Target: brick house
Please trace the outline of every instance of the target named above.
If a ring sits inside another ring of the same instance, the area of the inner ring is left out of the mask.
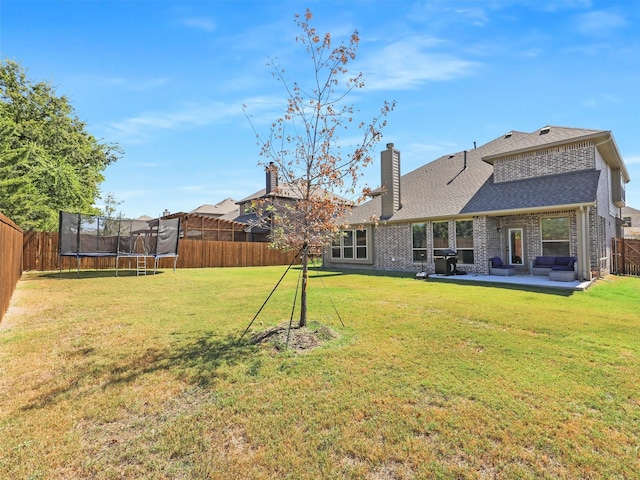
[[[605,131],[547,126],[531,133],[513,131],[476,148],[441,157],[405,175],[400,175],[400,152],[390,143],[381,154],[381,186],[370,200],[352,210],[349,222],[352,226],[325,251],[324,264],[328,266],[408,271],[436,271],[436,260],[449,248],[457,251],[457,269],[470,273],[489,274],[489,257],[500,256],[504,262],[515,266],[518,273],[528,273],[533,259],[540,255],[575,256],[578,260],[578,279],[591,279],[594,273],[601,276],[610,273],[610,238],[622,235],[621,207],[625,206],[625,185],[630,178],[611,132]]]
[[[274,229],[271,208],[275,211],[286,212],[289,221],[294,222],[293,215],[291,207],[304,198],[305,192],[304,184],[300,180],[292,182],[281,182],[277,166],[272,161],[265,169],[265,187],[237,202],[237,210],[220,218],[245,224],[245,231],[249,234],[251,241],[270,241],[273,227]],[[344,203],[351,206],[353,203],[342,197],[319,187],[313,187],[310,196],[322,198],[329,197],[335,202]],[[312,253],[320,255],[323,247],[313,245]]]
[[[640,238],[640,210],[635,209],[627,206],[622,208],[621,211],[624,229],[624,238]]]

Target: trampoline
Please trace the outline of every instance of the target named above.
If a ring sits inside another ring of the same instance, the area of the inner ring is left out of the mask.
[[[174,259],[173,268],[175,272],[177,262],[180,231],[180,218],[158,219],[151,228],[148,223],[136,220],[116,219],[110,219],[105,217],[65,212],[61,211],[59,221],[59,257],[76,257],[79,274],[81,258],[90,257],[111,257],[116,259],[116,277],[118,273],[119,258],[137,258],[137,269],[140,274],[140,265],[144,265],[144,271],[146,275],[146,259],[150,257],[154,259],[153,268],[154,275],[158,267],[159,259],[169,257]]]

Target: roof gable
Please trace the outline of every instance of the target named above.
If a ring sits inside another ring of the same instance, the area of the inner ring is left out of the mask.
[[[511,142],[503,145],[483,158],[487,163],[492,163],[497,158],[508,156],[527,151],[573,142],[605,136],[610,132],[605,131],[551,126],[546,126],[531,133],[522,135],[515,139]]]
[[[541,134],[542,129],[529,133],[513,131],[474,149],[443,156],[400,177],[401,207],[388,221],[416,221],[509,210],[521,210],[594,203],[600,174],[598,170],[588,170],[495,184],[493,180],[493,167],[486,159],[499,157],[519,151],[536,149],[548,145],[610,136],[610,132],[605,131],[556,127],[549,127],[548,131]],[[351,224],[371,223],[372,218],[381,218],[381,196],[376,197],[353,209],[348,219]]]

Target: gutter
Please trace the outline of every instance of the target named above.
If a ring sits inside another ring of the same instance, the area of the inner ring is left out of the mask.
[[[517,215],[550,212],[564,210],[574,210],[587,207],[595,207],[596,201],[588,203],[569,204],[518,209],[511,209],[463,213],[426,217],[420,217],[396,219],[391,218],[383,220],[382,219],[377,223],[386,224],[397,224],[411,222],[442,221],[450,219],[468,219],[474,217],[484,216],[489,217],[494,217],[510,215]],[[368,220],[364,222],[356,222],[351,224],[373,225],[375,223]]]

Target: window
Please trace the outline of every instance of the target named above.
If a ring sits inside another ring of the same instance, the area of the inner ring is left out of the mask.
[[[623,220],[624,226],[631,227],[631,218],[630,216],[626,216],[622,218],[624,219]]]
[[[473,225],[473,220],[459,220],[455,222],[456,232],[456,246],[458,257],[458,263],[467,264],[474,264],[474,258]]]
[[[419,224],[412,224],[412,240],[413,262],[421,262],[427,260],[427,238],[426,225],[424,222]]]
[[[344,230],[342,234],[332,240],[331,255],[332,259],[340,259],[349,260],[353,259],[358,260],[368,260],[368,239],[367,230]]]
[[[435,222],[432,224],[433,242],[433,256],[440,256],[442,249],[449,249],[448,230],[448,222]]]
[[[541,218],[542,245],[542,254],[549,256],[570,256],[570,219],[567,217],[555,217],[551,218]]]

